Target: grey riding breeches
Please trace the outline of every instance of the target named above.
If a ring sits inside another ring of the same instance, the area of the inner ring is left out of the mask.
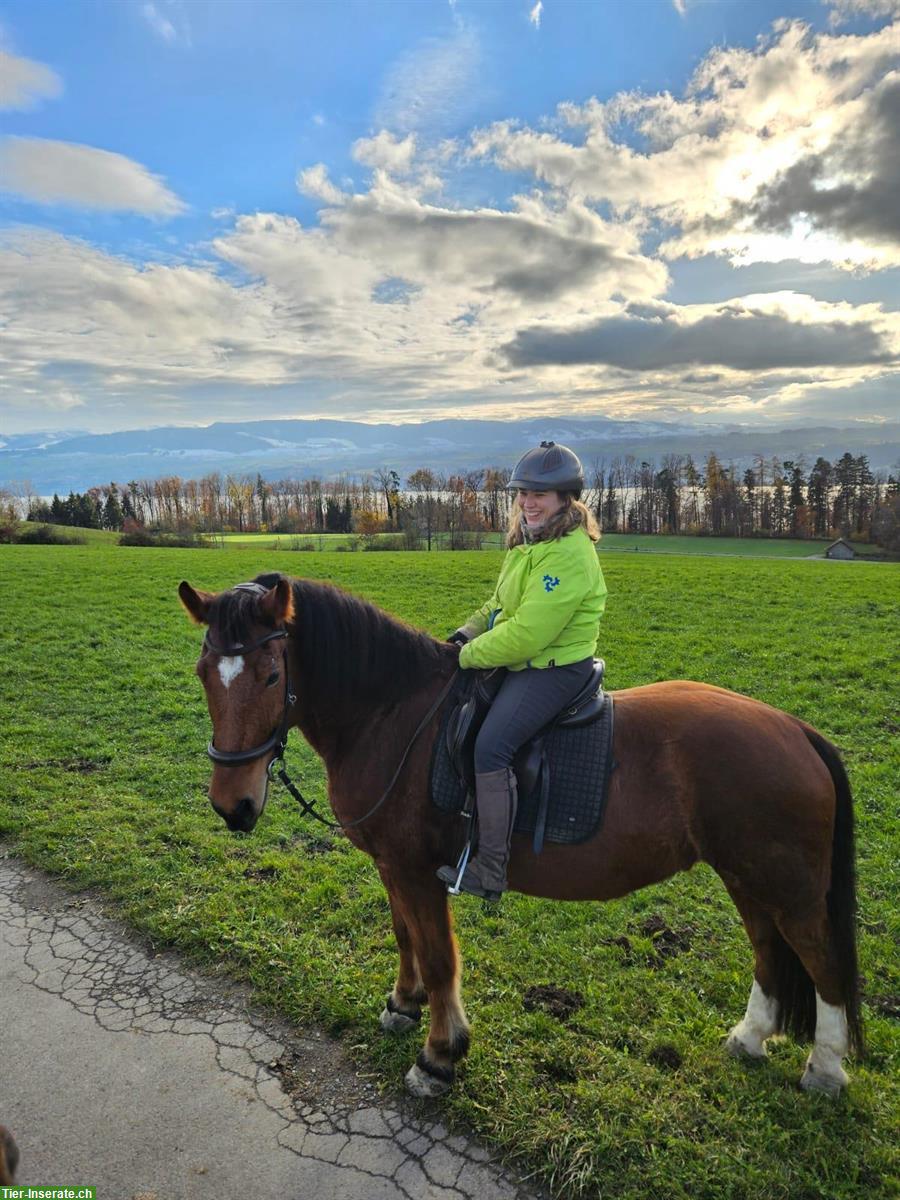
[[[528,668],[508,672],[478,734],[474,750],[474,764],[477,775],[511,766],[515,753],[531,737],[553,719],[560,710],[577,695],[588,682],[593,665],[593,657],[572,664],[542,668]]]

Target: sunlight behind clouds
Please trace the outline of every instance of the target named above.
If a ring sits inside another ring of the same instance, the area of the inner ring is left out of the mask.
[[[609,201],[621,217],[653,218],[676,231],[663,244],[668,256],[720,253],[753,262],[768,252],[776,262],[790,257],[812,262],[814,252],[839,265],[885,267],[900,263],[900,230],[897,226],[900,144],[900,25],[888,26],[869,37],[814,35],[801,23],[784,21],[757,51],[716,47],[698,67],[681,100],[667,94],[623,93],[607,101],[560,105],[560,120],[584,134],[582,145],[557,135],[500,122],[472,134],[468,152],[473,159],[491,161],[506,171],[529,172],[543,184],[594,202]],[[612,132],[622,123],[649,144],[643,152]]]

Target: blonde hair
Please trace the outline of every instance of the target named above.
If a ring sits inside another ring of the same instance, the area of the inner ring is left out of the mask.
[[[593,514],[582,501],[578,500],[572,492],[559,493],[563,501],[562,507],[556,512],[536,534],[534,541],[558,540],[578,527],[583,527],[592,541],[596,542],[600,540],[601,532]],[[507,536],[507,548],[511,548],[524,542],[525,538],[522,526],[522,511],[515,499],[511,507]]]

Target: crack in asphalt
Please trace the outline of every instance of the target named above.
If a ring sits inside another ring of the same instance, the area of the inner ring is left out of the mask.
[[[226,979],[212,979],[188,969],[171,950],[157,953],[102,910],[101,902],[89,895],[68,893],[58,884],[18,860],[0,853],[0,942],[21,953],[26,972],[19,982],[63,1001],[89,1017],[106,1033],[147,1036],[167,1034],[211,1042],[220,1072],[238,1082],[247,1102],[259,1102],[275,1117],[274,1144],[302,1159],[321,1163],[331,1171],[379,1183],[370,1194],[388,1200],[533,1200],[541,1194],[499,1163],[471,1136],[452,1135],[444,1124],[414,1111],[415,1101],[380,1101],[374,1088],[358,1074],[339,1045],[318,1031],[299,1031],[279,1019],[253,1010],[247,988]],[[27,1139],[20,1129],[16,1133],[23,1152]],[[257,1143],[252,1152],[266,1153]]]

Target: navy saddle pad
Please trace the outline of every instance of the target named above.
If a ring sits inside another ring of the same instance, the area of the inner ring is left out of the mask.
[[[534,835],[534,849],[539,852],[544,840],[561,844],[575,844],[586,840],[595,834],[601,822],[613,763],[613,697],[605,692],[599,698],[599,716],[588,724],[565,725],[566,711],[521,748],[513,762],[519,786],[519,802],[514,832]],[[448,744],[448,729],[452,728],[459,711],[457,705],[449,704],[433,748],[430,779],[432,801],[442,811],[453,814],[462,812],[470,789],[454,764]]]

